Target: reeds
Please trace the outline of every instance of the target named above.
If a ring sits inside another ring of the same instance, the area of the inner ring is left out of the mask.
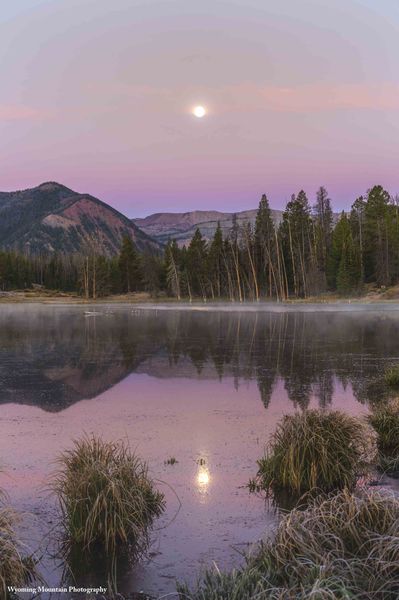
[[[361,474],[365,472],[375,450],[372,437],[365,426],[360,420],[338,411],[325,412],[320,410],[310,410],[302,413],[284,416],[278,424],[269,444],[264,457],[258,461],[259,469],[256,481],[250,483],[251,487],[258,487],[267,491],[285,489],[298,495],[314,489],[329,491],[335,489],[352,488]]]
[[[399,501],[392,495],[374,491],[362,491],[354,495],[345,489],[333,496],[320,496],[312,501],[306,508],[297,508],[283,518],[277,529],[275,538],[264,543],[253,557],[248,558],[246,567],[227,574],[215,569],[207,574],[194,592],[184,586],[179,587],[181,599],[189,597],[193,600],[263,600],[353,599],[363,600],[374,599],[385,600],[399,598]]]
[[[384,379],[387,385],[393,388],[399,388],[399,365],[395,365],[397,366],[393,366],[386,369],[384,375]]]
[[[40,576],[36,568],[36,562],[32,556],[23,556],[24,549],[22,544],[17,538],[15,527],[18,520],[18,516],[16,512],[9,508],[1,506],[0,511],[0,598],[6,598],[10,597],[7,587],[22,587],[41,580]]]
[[[124,442],[107,442],[95,437],[86,437],[75,442],[73,448],[63,453],[59,460],[59,470],[53,482],[53,487],[59,499],[62,516],[62,522],[68,543],[76,545],[85,550],[89,550],[95,545],[99,545],[108,556],[114,556],[117,550],[126,545],[138,545],[145,536],[150,525],[164,510],[164,495],[156,490],[153,481],[149,478],[147,465],[129,449]]]
[[[368,415],[368,421],[375,431],[377,435],[377,445],[379,456],[379,464],[382,469],[386,471],[397,471],[399,468],[399,399],[395,399],[375,409],[372,414]]]

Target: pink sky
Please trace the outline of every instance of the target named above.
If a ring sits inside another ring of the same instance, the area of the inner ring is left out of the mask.
[[[399,5],[396,0],[207,0],[112,0],[17,0],[0,7],[0,48],[3,61],[0,79],[0,190],[28,188],[47,180],[56,180],[78,191],[92,193],[132,217],[159,211],[184,211],[196,209],[242,210],[255,207],[263,191],[267,193],[273,207],[282,208],[292,193],[304,187],[312,202],[318,185],[326,185],[337,209],[348,208],[353,200],[375,183],[381,183],[392,193],[398,192],[399,126],[399,78],[396,59],[399,54]],[[204,104],[210,113],[200,121],[189,113],[194,104]]]

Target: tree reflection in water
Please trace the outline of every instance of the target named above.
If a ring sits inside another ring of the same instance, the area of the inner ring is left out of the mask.
[[[0,316],[0,401],[39,405],[46,410],[59,411],[80,400],[95,397],[113,386],[131,373],[138,372],[157,377],[230,378],[237,389],[245,381],[256,380],[263,405],[268,408],[274,387],[281,381],[295,407],[306,408],[313,396],[323,408],[331,403],[337,383],[344,387],[351,386],[358,402],[376,402],[388,393],[383,384],[381,375],[386,365],[394,362],[399,355],[399,319],[394,311],[340,312],[225,312],[133,310],[129,307],[97,307],[94,315],[87,318],[84,307],[36,306],[3,306]]]

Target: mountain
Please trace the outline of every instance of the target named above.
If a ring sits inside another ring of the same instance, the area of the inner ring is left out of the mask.
[[[170,239],[175,239],[180,246],[189,243],[197,227],[199,228],[203,236],[208,240],[212,238],[219,220],[224,237],[228,234],[232,226],[234,214],[236,214],[238,224],[241,225],[246,222],[254,224],[256,217],[257,209],[252,209],[236,213],[230,213],[215,211],[197,211],[182,213],[156,213],[143,218],[136,218],[131,221],[140,228],[140,229],[163,245]],[[282,211],[278,210],[272,210],[272,215],[276,223],[280,222],[282,218]]]
[[[89,194],[81,194],[55,182],[46,182],[35,188],[12,192],[0,192],[0,248],[36,254],[46,252],[57,252],[68,253],[93,251],[110,256],[116,254],[119,250],[123,236],[130,235],[140,251],[160,252],[161,248],[159,244],[136,226],[132,221],[110,206]]]

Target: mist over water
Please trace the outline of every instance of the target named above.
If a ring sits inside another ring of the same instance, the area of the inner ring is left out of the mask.
[[[0,434],[2,442],[1,460],[5,470],[0,476],[0,486],[6,489],[14,506],[32,516],[23,523],[25,540],[38,545],[56,520],[56,506],[45,490],[56,456],[84,432],[98,434],[107,439],[125,439],[148,461],[153,477],[168,484],[162,487],[167,499],[167,512],[156,525],[148,558],[136,566],[123,565],[119,574],[120,592],[144,590],[156,594],[174,592],[176,579],[194,581],[201,569],[215,561],[222,569],[236,566],[243,560],[240,553],[269,532],[276,520],[275,510],[265,506],[263,499],[249,494],[245,486],[256,470],[256,460],[262,455],[264,446],[281,415],[309,407],[335,407],[360,416],[389,394],[382,380],[385,366],[399,362],[399,313],[397,305],[303,305],[194,305],[96,306],[2,305],[0,313]],[[42,567],[49,582],[59,585],[62,567],[45,552]],[[100,585],[99,575],[81,574],[81,582]],[[164,463],[172,455],[178,462],[173,467]]]
[[[255,305],[215,306],[160,305],[137,307],[114,307],[110,305],[92,307],[28,306],[2,307],[0,319],[0,402],[38,405],[49,411],[59,411],[80,400],[96,397],[134,372],[160,378],[182,377],[198,379],[229,379],[236,388],[242,381],[253,381],[257,383],[262,403],[267,406],[277,381],[283,384],[291,401],[305,408],[312,394],[318,397],[321,405],[331,403],[335,384],[351,385],[356,399],[363,403],[376,400],[370,387],[377,386],[380,394],[385,394],[380,376],[383,369],[399,357],[399,307],[384,305],[384,311],[374,305],[315,305],[291,306]]]

